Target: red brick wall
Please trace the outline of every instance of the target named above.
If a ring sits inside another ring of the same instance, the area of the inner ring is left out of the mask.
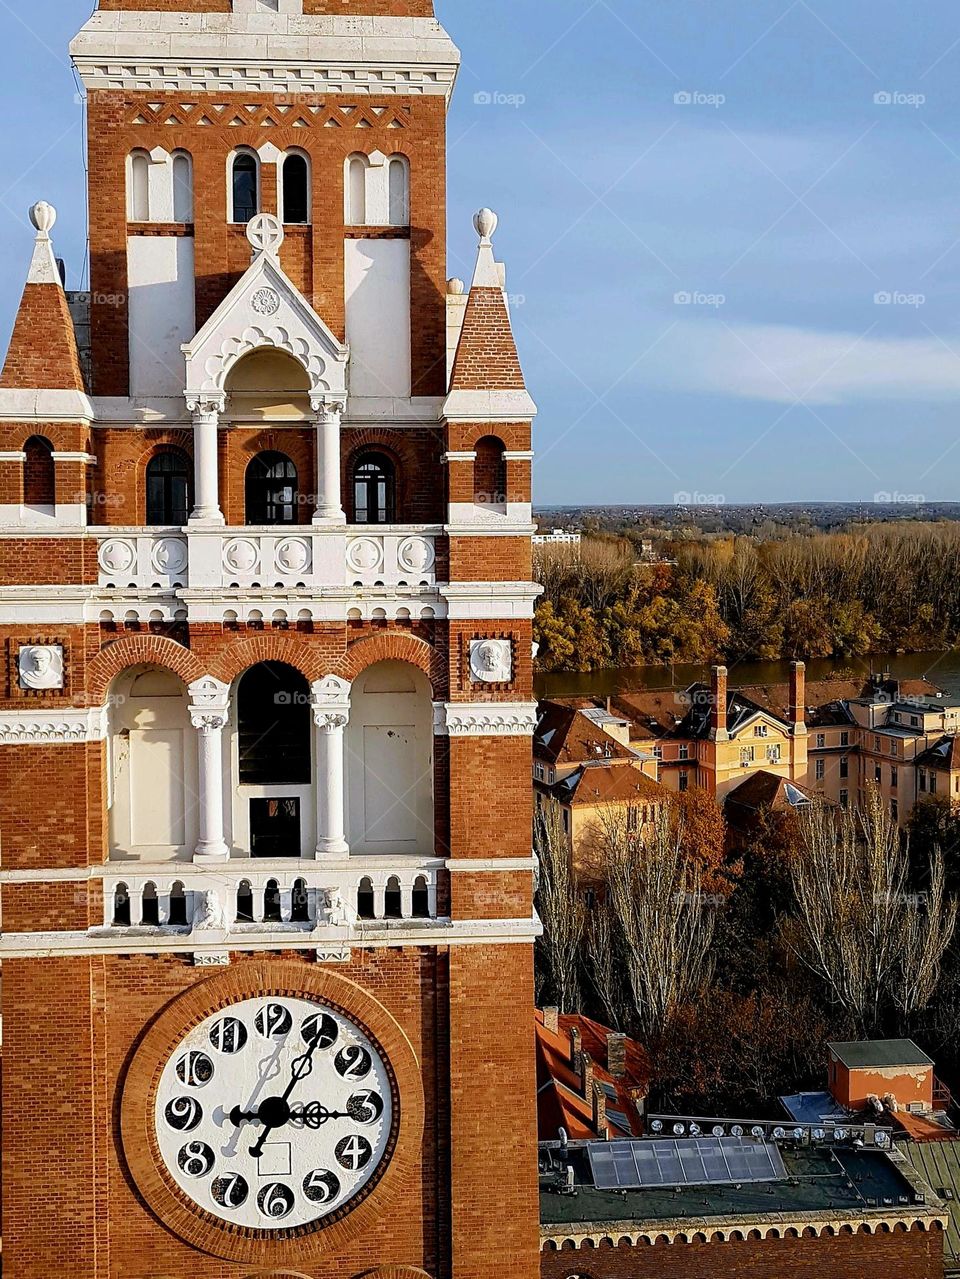
[[[873,1235],[859,1234],[828,1237],[700,1244],[684,1244],[553,1251],[541,1254],[541,1279],[565,1279],[575,1274],[584,1279],[941,1279],[943,1272],[943,1234],[938,1230],[927,1232],[915,1231]]]
[[[125,167],[127,154],[136,148],[182,149],[192,154],[197,197],[194,223],[197,323],[201,325],[251,262],[243,227],[227,224],[227,155],[238,146],[260,147],[266,137],[281,150],[296,147],[310,155],[312,178],[312,226],[294,229],[281,250],[281,263],[333,331],[344,337],[344,243],[343,178],[345,157],[356,151],[407,155],[411,170],[411,307],[416,320],[412,330],[412,378],[414,395],[442,395],[445,390],[445,103],[443,97],[359,97],[355,103],[342,94],[294,104],[286,114],[276,110],[277,99],[250,94],[203,94],[188,113],[181,106],[183,95],[93,91],[88,96],[90,196],[91,293],[106,300],[91,309],[95,393],[105,395],[128,394]],[[262,165],[264,210],[276,212],[275,165]],[[244,125],[228,127],[224,121],[239,115]],[[213,104],[227,106],[223,114],[212,111]],[[166,124],[172,114],[183,123]],[[135,126],[137,117],[150,122]]]

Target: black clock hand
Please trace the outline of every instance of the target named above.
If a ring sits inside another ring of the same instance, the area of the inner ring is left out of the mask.
[[[255,1144],[249,1148],[249,1153],[258,1159],[267,1137],[272,1131],[285,1125],[290,1119],[289,1097],[299,1081],[312,1072],[312,1058],[321,1041],[318,1035],[306,1053],[294,1059],[291,1066],[291,1080],[280,1097],[267,1099],[259,1108],[258,1118],[265,1125]]]
[[[316,1101],[302,1104],[295,1109],[290,1109],[288,1122],[295,1124],[302,1123],[305,1127],[316,1129],[334,1119],[344,1119],[353,1117],[346,1111],[329,1110],[323,1103]],[[230,1111],[231,1122],[238,1125],[244,1122],[257,1122],[260,1118],[256,1111],[246,1112],[237,1107]]]

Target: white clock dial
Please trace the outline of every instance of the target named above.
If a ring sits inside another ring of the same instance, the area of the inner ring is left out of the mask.
[[[336,1011],[304,998],[263,997],[232,1004],[211,1016],[184,1036],[165,1064],[156,1095],[155,1124],[160,1151],[168,1173],[179,1188],[203,1209],[232,1224],[262,1230],[287,1230],[319,1221],[349,1202],[374,1177],[387,1152],[394,1118],[390,1072],[376,1047],[355,1024]]]

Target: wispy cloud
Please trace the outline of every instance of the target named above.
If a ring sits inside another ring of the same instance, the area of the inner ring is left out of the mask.
[[[728,324],[711,321],[685,321],[677,325],[660,346],[654,368],[644,368],[644,382],[665,389],[787,404],[800,400],[812,405],[851,405],[866,401],[960,401],[960,340],[943,339],[931,333],[921,338],[889,338],[847,332],[774,325]]]

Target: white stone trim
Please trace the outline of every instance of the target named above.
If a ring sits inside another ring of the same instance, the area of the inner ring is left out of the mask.
[[[357,927],[329,927],[296,932],[288,929],[230,934],[230,949],[246,952],[316,949],[320,946],[339,945],[357,949],[386,949],[400,946],[503,945],[531,945],[543,931],[536,916],[528,919],[504,919],[473,921],[425,920],[411,927],[409,921],[383,922],[360,921]],[[217,934],[206,944],[197,933],[166,934],[151,928],[149,936],[139,935],[133,930],[99,928],[83,931],[5,933],[0,938],[0,958],[49,958],[76,955],[186,953],[203,955],[223,952],[223,935]]]
[[[500,422],[509,423],[521,423],[532,422],[538,411],[537,406],[526,390],[484,391],[468,391],[456,390],[447,395],[443,408],[443,417],[448,421],[489,424]]]
[[[445,530],[452,535],[531,537],[537,526],[533,522],[531,503],[507,503],[503,509],[495,509],[489,506],[467,502],[453,502],[448,504],[448,522]]]
[[[311,17],[291,13],[201,14],[101,11],[93,14],[69,48],[80,77],[88,89],[119,88],[200,92],[328,94],[342,92],[356,95],[451,96],[461,55],[438,22],[425,18]]]
[[[441,464],[447,464],[454,462],[474,462],[477,457],[477,452],[468,450],[460,450],[458,451],[449,451],[444,453],[441,458]]]
[[[446,868],[449,873],[501,873],[534,872],[538,865],[537,859],[532,856],[525,858],[502,858],[482,859],[452,858],[447,860]]]
[[[0,421],[29,422],[34,420],[49,423],[58,422],[91,423],[95,416],[91,399],[81,391],[56,389],[0,389]]]
[[[26,459],[26,455],[25,451],[12,450],[8,451],[0,451],[0,462],[16,462],[23,463]]]
[[[508,736],[532,737],[536,726],[538,709],[536,703],[512,702],[482,703],[435,703],[435,735],[455,737]]]
[[[533,618],[536,601],[542,592],[542,588],[537,584],[525,582],[472,582],[442,584],[439,588],[440,594],[446,601],[448,618],[455,620],[528,620]]]
[[[4,710],[0,711],[0,745],[43,745],[81,743],[105,740],[107,733],[107,706],[97,708],[81,708]]]
[[[533,461],[536,453],[532,450],[504,450],[503,457],[505,461]]]
[[[98,461],[97,457],[84,451],[64,451],[60,452],[54,451],[51,455],[54,462],[74,462],[86,465],[96,465]]]

